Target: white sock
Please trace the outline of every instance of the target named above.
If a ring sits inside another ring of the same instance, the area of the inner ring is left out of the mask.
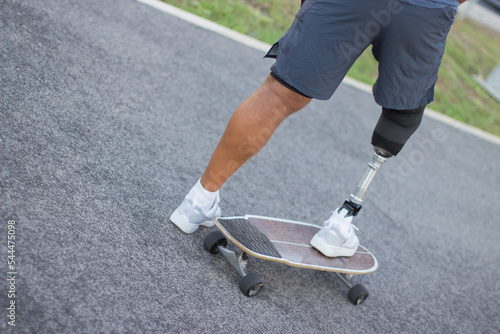
[[[204,189],[199,179],[197,182],[189,192],[187,196],[193,203],[205,213],[209,213],[211,208],[213,208],[215,204],[219,202],[219,191],[211,192]]]

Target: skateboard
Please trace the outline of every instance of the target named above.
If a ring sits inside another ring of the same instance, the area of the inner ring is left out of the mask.
[[[311,238],[318,232],[321,227],[314,224],[283,219],[252,215],[230,217],[213,218],[218,230],[211,233],[204,239],[204,248],[212,254],[221,254],[233,267],[242,278],[240,282],[240,288],[244,295],[249,297],[257,295],[263,289],[263,281],[257,274],[247,272],[248,255],[261,259],[285,264],[290,266],[308,269],[334,272],[349,289],[348,299],[355,304],[361,304],[369,295],[368,290],[361,284],[352,284],[352,275],[362,275],[374,272],[378,266],[377,260],[373,254],[361,245],[352,257],[340,257],[332,258],[326,257],[309,245]]]

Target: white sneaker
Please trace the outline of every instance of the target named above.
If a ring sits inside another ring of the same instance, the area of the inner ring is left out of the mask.
[[[198,228],[200,226],[210,227],[214,226],[213,218],[221,216],[221,210],[218,204],[219,202],[219,196],[218,196],[210,209],[206,212],[196,205],[198,204],[192,200],[187,195],[181,204],[170,216],[170,221],[185,233],[190,234],[194,233]]]
[[[359,240],[351,223],[352,219],[352,216],[346,217],[347,211],[346,209],[338,209],[332,212],[332,216],[326,221],[320,231],[314,236],[310,242],[311,246],[313,247],[323,254],[328,257],[337,257],[341,256],[348,257],[354,255],[359,245]]]

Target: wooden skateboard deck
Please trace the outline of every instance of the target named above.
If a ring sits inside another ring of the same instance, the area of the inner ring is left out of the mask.
[[[352,257],[344,257],[330,258],[325,256],[309,245],[310,240],[318,232],[321,227],[316,225],[303,222],[252,215],[234,217],[220,218],[214,218],[215,224],[226,237],[234,244],[249,255],[262,259],[286,264],[290,266],[347,274],[359,275],[368,274],[375,271],[378,266],[377,260],[373,254],[361,245]]]

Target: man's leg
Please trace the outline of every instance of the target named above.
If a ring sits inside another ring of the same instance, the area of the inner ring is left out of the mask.
[[[249,159],[257,153],[268,141],[278,126],[285,118],[306,106],[311,99],[291,90],[269,76],[265,82],[258,90],[239,106],[231,118],[221,139],[215,150],[209,163],[201,179],[190,191],[181,204],[170,216],[170,220],[185,233],[194,233],[200,225],[212,226],[211,218],[220,216],[221,211],[218,205],[219,197],[218,192],[227,179]]]
[[[312,100],[289,89],[269,76],[263,85],[243,103],[239,107],[232,116],[222,137],[214,152],[210,161],[201,179],[201,185],[207,190],[213,192],[219,190],[228,178],[250,158],[258,152],[268,141],[278,126],[285,118],[306,106]]]

